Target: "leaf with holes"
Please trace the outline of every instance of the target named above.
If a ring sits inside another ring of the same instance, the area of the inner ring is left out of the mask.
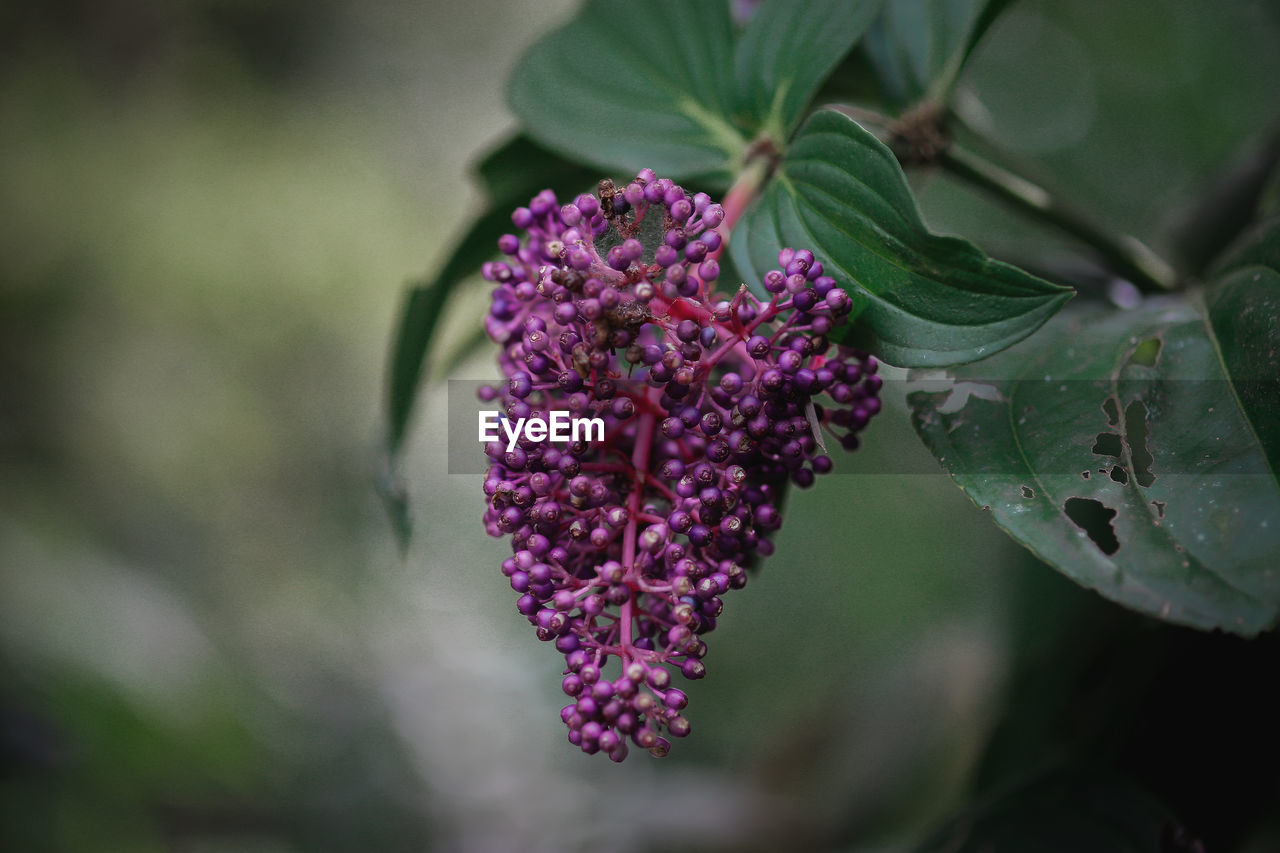
[[[1008,533],[1065,574],[1117,602],[1171,622],[1250,635],[1275,624],[1280,613],[1280,489],[1248,406],[1243,407],[1231,370],[1236,356],[1222,351],[1208,319],[1215,313],[1197,299],[1170,297],[1126,313],[1095,309],[1068,311],[1047,325],[1035,338],[992,359],[955,371],[959,382],[949,391],[919,390],[909,396],[916,430],[958,483]],[[1250,267],[1252,291],[1231,304],[1238,310],[1280,296],[1280,277]]]
[[[866,53],[887,96],[898,104],[908,104],[926,96],[942,101],[949,92],[971,51],[990,24],[1008,4],[1010,0],[888,0],[869,30],[865,43]]]
[[[799,6],[792,0],[767,0],[753,14],[736,51],[736,69],[744,110],[778,141],[785,140],[799,121],[813,96],[832,71],[859,40],[881,7],[881,0],[816,0]]]
[[[892,364],[907,366],[941,366],[976,360],[1009,346],[1036,330],[1070,298],[1071,290],[1043,281],[1012,266],[989,258],[968,241],[928,233],[897,160],[881,142],[846,116],[829,110],[817,113],[798,131],[778,174],[735,231],[729,247],[745,280],[757,286],[766,271],[776,266],[778,247],[809,248],[856,301],[857,325],[867,336],[859,342]]]
[[[590,0],[572,20],[536,43],[515,67],[508,90],[508,103],[534,138],[565,155],[609,169],[635,170],[645,166],[672,178],[701,177],[724,183],[745,150],[747,140],[731,120],[734,102],[734,38],[727,2]]]

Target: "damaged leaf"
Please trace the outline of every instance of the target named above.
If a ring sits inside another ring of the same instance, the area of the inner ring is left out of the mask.
[[[1240,323],[1280,294],[1280,276],[1254,266],[1212,284],[1204,302],[1193,298],[1155,299],[1139,310],[1118,313],[1095,308],[1064,311],[1031,339],[986,361],[952,370],[958,382],[988,384],[994,393],[969,396],[961,408],[946,407],[951,391],[914,391],[909,398],[916,430],[962,488],[1013,537],[1071,578],[1126,606],[1175,623],[1251,636],[1275,624],[1280,611],[1280,492],[1269,455],[1270,427],[1253,419],[1273,412],[1275,381],[1262,379],[1221,332],[1227,303]],[[1234,286],[1238,275],[1248,275],[1251,291]],[[1234,368],[1243,371],[1245,385],[1237,384]]]

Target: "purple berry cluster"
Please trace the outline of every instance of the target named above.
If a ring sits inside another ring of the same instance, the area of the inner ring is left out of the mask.
[[[565,656],[564,692],[573,700],[561,711],[572,744],[621,762],[632,744],[665,756],[669,740],[689,734],[685,693],[673,685],[673,673],[697,680],[705,674],[706,635],[716,627],[725,593],[747,584],[746,567],[774,550],[770,537],[781,527],[780,501],[788,481],[804,488],[832,467],[821,432],[852,451],[859,432],[880,409],[877,362],[865,353],[830,346],[827,335],[851,313],[852,301],[807,250],[783,249],[762,283],[771,298],[759,300],[743,286],[727,297],[714,294],[727,214],[703,193],[694,194],[646,169],[623,188],[602,180],[598,191],[561,206],[552,191],[541,192],[511,217],[524,236],[506,234],[498,242],[505,259],[484,265],[483,276],[496,284],[485,329],[498,344],[506,386],[481,389],[512,420],[546,417],[552,409],[604,420],[604,440],[490,442],[484,522],[490,535],[510,537],[513,553],[501,566],[537,635]]]

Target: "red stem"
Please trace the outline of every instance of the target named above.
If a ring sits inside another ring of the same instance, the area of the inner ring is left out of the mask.
[[[632,622],[638,575],[635,569],[636,543],[644,493],[649,475],[649,464],[656,423],[656,414],[659,389],[648,388],[645,395],[646,405],[641,407],[632,456],[633,479],[629,502],[629,518],[623,534],[623,563],[631,593],[621,607],[619,644],[624,649],[630,649],[632,637]]]

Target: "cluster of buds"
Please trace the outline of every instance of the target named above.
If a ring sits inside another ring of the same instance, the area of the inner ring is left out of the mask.
[[[549,419],[554,410],[603,422],[603,436],[566,441],[530,438],[489,442],[485,524],[490,535],[510,537],[513,553],[501,566],[518,596],[517,609],[566,659],[562,688],[572,701],[561,711],[572,744],[621,762],[634,745],[664,756],[670,740],[688,735],[687,694],[673,685],[673,675],[695,680],[705,675],[706,635],[716,627],[726,593],[747,584],[747,568],[773,551],[771,536],[782,526],[780,503],[789,483],[804,488],[832,468],[826,441],[854,450],[858,433],[880,409],[878,365],[868,354],[830,345],[828,333],[851,313],[852,301],[807,250],[783,249],[761,283],[769,297],[759,299],[741,285],[729,296],[716,295],[725,211],[709,199],[643,170],[623,188],[602,180],[598,191],[562,205],[546,190],[511,217],[524,237],[509,233],[498,241],[505,259],[484,265],[483,276],[496,284],[485,329],[498,344],[505,385],[483,387],[481,398],[497,402],[510,420]]]

